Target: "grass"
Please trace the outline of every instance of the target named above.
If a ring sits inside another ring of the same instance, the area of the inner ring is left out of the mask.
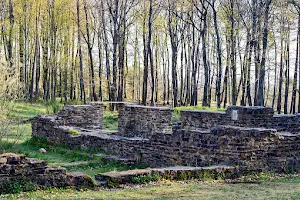
[[[222,181],[212,181],[200,182],[196,181],[180,182],[174,182],[164,181],[154,184],[152,183],[139,186],[120,189],[108,189],[100,188],[93,190],[82,190],[78,191],[69,189],[55,189],[25,193],[18,195],[13,195],[5,196],[6,199],[66,199],[64,200],[73,199],[167,199],[165,200],[172,199],[219,199],[226,200],[239,199],[246,200],[254,199],[258,200],[263,199],[272,199],[276,200],[291,199],[299,199],[300,193],[300,178],[281,179],[280,180],[263,182],[259,184],[229,184]]]
[[[104,112],[103,125],[103,129],[106,130],[117,130],[118,124],[118,112],[116,111],[106,111]]]
[[[300,195],[300,177],[288,178],[283,178],[276,180],[270,180],[269,177],[262,177],[260,184],[247,184],[243,183],[233,184],[229,184],[222,181],[214,181],[198,182],[200,181],[173,182],[162,180],[156,183],[149,183],[130,187],[109,189],[107,188],[98,188],[91,190],[55,189],[43,190],[12,195],[0,196],[0,199],[225,199],[299,199]],[[47,160],[50,165],[61,166],[66,167],[68,171],[75,171],[87,173],[92,176],[95,174],[110,171],[118,171],[146,167],[144,166],[136,166],[132,167],[122,166],[118,163],[114,162],[103,162],[101,158],[93,155],[101,152],[97,150],[91,151],[87,151],[79,149],[69,148],[63,145],[52,145],[41,139],[31,138],[31,125],[27,123],[25,124],[13,124],[5,128],[10,131],[6,140],[0,140],[0,146],[7,152],[12,152],[25,154],[29,157]],[[20,119],[24,120],[29,119],[39,114],[46,114],[50,112],[46,104],[36,104],[16,103],[8,117],[12,119]],[[117,126],[117,112],[105,112],[104,121],[104,128],[110,130],[115,130]],[[181,110],[205,110],[223,111],[223,109],[215,109],[200,107],[181,107],[175,109],[174,113],[178,116]],[[41,154],[38,150],[43,147],[47,150],[47,154]],[[135,180],[138,182],[148,182],[148,177]],[[13,145],[15,142],[17,146]]]
[[[173,109],[172,117],[172,121],[175,122],[181,121],[180,120],[180,112],[184,110],[201,110],[218,111],[223,111],[223,112],[227,109],[222,108],[212,107],[194,106],[189,106],[185,107],[177,107]]]
[[[9,105],[11,110],[8,114],[8,118],[10,119],[17,120],[27,120],[32,118],[38,115],[51,114],[56,113],[61,109],[63,105],[60,103],[56,101],[47,101],[49,102],[39,103],[31,103],[33,104],[27,103],[12,103]]]

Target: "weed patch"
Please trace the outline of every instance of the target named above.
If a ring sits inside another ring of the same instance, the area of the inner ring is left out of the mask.
[[[6,182],[0,182],[0,195],[7,194],[17,194],[23,192],[35,191],[39,188],[38,187],[34,185],[34,184],[23,179],[16,179]]]
[[[156,182],[160,180],[160,179],[159,175],[155,174],[150,174],[152,175],[148,174],[150,175],[143,175],[135,177],[134,176],[131,180],[132,183],[137,184],[142,184],[152,182]]]

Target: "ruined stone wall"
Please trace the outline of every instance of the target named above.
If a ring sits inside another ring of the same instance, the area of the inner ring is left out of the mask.
[[[69,137],[69,128],[62,126],[61,125],[59,121],[57,121],[55,116],[38,116],[33,120],[32,121],[32,136],[34,137],[47,139],[50,143],[57,144],[64,144],[66,141],[63,140],[68,139],[63,136]]]
[[[181,119],[183,128],[191,130],[196,129],[209,129],[214,127],[218,125],[227,125],[243,127],[250,127],[255,128],[257,127],[275,129],[281,132],[287,131],[293,133],[300,133],[300,115],[274,115],[274,112],[272,108],[255,106],[257,107],[231,106],[224,112],[197,111],[181,111]]]
[[[32,134],[36,137],[42,137],[55,144],[65,144],[70,146],[91,149],[103,149],[106,153],[128,158],[136,158],[154,167],[176,165],[204,166],[222,164],[237,166],[243,171],[287,171],[291,169],[300,171],[300,135],[296,133],[299,131],[300,115],[274,115],[273,109],[261,107],[229,107],[226,112],[188,111],[181,111],[182,126],[178,125],[171,132],[171,110],[166,108],[159,108],[120,104],[119,109],[119,132],[114,134],[94,129],[87,130],[81,123],[84,119],[73,120],[65,114],[60,114],[56,116],[38,116],[32,122]],[[73,134],[69,129],[77,128],[78,134]],[[73,113],[66,108],[61,113]],[[87,124],[98,124],[95,122]],[[87,106],[89,111],[91,107]]]
[[[222,122],[226,116],[226,114],[225,112],[221,112],[201,111],[183,111],[185,110],[181,111],[181,118],[182,126],[186,129],[191,129],[189,130],[196,129],[209,129],[216,126],[221,124],[221,120]]]
[[[73,126],[84,128],[96,128],[101,129],[102,127],[103,115],[103,106],[100,104],[92,104],[88,105],[81,105],[65,106],[57,115],[57,119],[62,125]]]
[[[268,122],[269,127],[273,127],[279,131],[285,131],[293,133],[300,133],[300,114],[297,114],[293,115],[274,115]]]
[[[35,186],[52,187],[80,186],[93,186],[94,184],[92,180],[89,176],[83,174],[67,173],[66,169],[59,167],[52,167],[48,166],[46,161],[36,159],[28,158],[23,155],[19,155],[11,153],[0,154],[0,194],[2,190],[6,190],[8,185],[13,183],[17,184],[17,181],[24,181]]]
[[[162,133],[166,132],[171,131],[172,127],[172,113],[171,109],[167,108],[157,107],[151,107],[143,106],[128,104],[124,104],[119,106],[118,127],[118,133],[122,136],[131,137],[135,137],[150,138],[153,133],[158,132],[162,132]]]
[[[205,166],[223,164],[238,166],[240,170],[244,172],[255,171],[277,171],[300,170],[300,135],[285,133],[279,133],[275,129],[249,128],[229,126],[217,126],[211,130],[193,130],[189,131],[180,129],[172,132],[162,133],[153,133],[149,139],[125,137],[94,131],[82,133],[78,135],[73,135],[69,133],[67,127],[54,126],[50,132],[51,126],[43,126],[44,122],[48,118],[36,119],[32,126],[39,131],[34,131],[36,137],[45,137],[49,142],[56,143],[62,143],[74,147],[74,146],[91,149],[103,149],[106,153],[128,158],[135,158],[148,164],[153,167],[178,165],[201,166]]]

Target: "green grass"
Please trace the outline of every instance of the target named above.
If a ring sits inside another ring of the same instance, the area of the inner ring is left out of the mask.
[[[83,172],[93,177],[94,175],[111,171],[123,171],[132,170],[138,168],[146,168],[147,166],[140,164],[132,166],[128,166],[122,165],[118,162],[104,162],[100,159],[102,158],[97,158],[93,160],[92,160],[87,163],[81,164],[74,166],[63,166],[70,172]]]
[[[173,109],[172,117],[172,121],[175,122],[180,121],[180,112],[184,110],[200,110],[217,111],[221,111],[223,112],[227,109],[222,108],[212,107],[194,106],[188,106],[186,107],[177,107]]]
[[[57,113],[62,106],[63,105],[55,101],[49,101],[51,102],[39,103],[31,103],[33,104],[27,103],[12,103],[10,106],[11,111],[9,112],[8,117],[9,119],[22,120],[27,120],[32,118],[38,115],[49,114]]]
[[[186,200],[195,199],[215,199],[230,200],[235,199],[250,200],[255,199],[259,200],[266,199],[282,200],[287,199],[299,199],[300,195],[300,177],[296,178],[282,179],[274,181],[266,181],[259,184],[229,184],[222,181],[213,182],[213,181],[200,182],[196,181],[180,182],[176,182],[162,181],[157,184],[146,184],[141,186],[118,189],[108,189],[100,188],[93,190],[80,190],[80,191],[68,189],[55,189],[25,193],[18,195],[13,195],[5,196],[6,199],[66,199],[64,200],[73,199],[163,199],[188,199]]]
[[[106,130],[117,130],[118,126],[118,112],[116,111],[106,111],[104,112],[103,125],[103,129]]]

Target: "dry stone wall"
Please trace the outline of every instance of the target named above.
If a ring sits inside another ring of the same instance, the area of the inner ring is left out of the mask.
[[[298,116],[275,116],[272,110],[268,108],[258,107],[231,107],[225,112],[182,111],[182,125],[173,126],[173,131],[168,131],[171,127],[171,113],[169,109],[146,107],[130,105],[124,105],[119,111],[119,133],[111,133],[94,129],[88,130],[78,129],[79,134],[73,135],[69,130],[73,127],[63,126],[56,117],[38,116],[32,122],[33,136],[46,138],[50,142],[57,144],[62,143],[71,146],[75,146],[88,149],[101,149],[110,154],[143,162],[153,167],[179,165],[198,166],[221,165],[221,164],[235,166],[242,172],[257,171],[284,171],[295,170],[300,171],[300,136],[297,132],[299,125],[297,125]],[[144,126],[151,123],[155,124],[151,126]],[[129,123],[134,120],[137,123]],[[290,129],[293,132],[285,132]]]
[[[45,137],[49,141],[55,143],[63,143],[73,147],[75,146],[83,148],[94,149],[103,149],[106,153],[128,158],[132,158],[148,164],[153,167],[177,165],[200,166],[204,166],[224,164],[235,166],[239,166],[239,169],[244,172],[253,171],[277,171],[300,170],[300,135],[279,133],[275,129],[249,128],[226,126],[217,126],[210,131],[196,130],[179,130],[168,133],[156,133],[149,139],[124,137],[100,132],[84,132],[75,136],[69,133],[66,127],[55,127],[52,132],[46,131],[40,131],[39,137]],[[40,125],[39,130],[45,127]]]
[[[62,125],[73,126],[84,128],[94,128],[101,129],[102,127],[103,115],[103,106],[100,104],[93,104],[89,105],[81,105],[65,106],[57,115],[57,119]]]
[[[274,112],[272,108],[256,106],[251,107],[243,106],[231,106],[227,108],[226,112],[220,112],[198,111],[181,111],[181,120],[183,128],[191,130],[196,129],[209,129],[214,127],[218,125],[227,125],[243,127],[257,127],[275,129],[280,132],[285,132],[287,131],[295,134],[300,132],[300,114],[292,115],[274,115]]]
[[[220,125],[225,118],[226,117],[226,113],[224,112],[220,112],[200,111],[181,111],[181,118],[182,126],[186,129],[191,129],[189,130],[196,129],[209,129],[215,126]]]
[[[24,155],[20,155],[11,153],[0,154],[0,194],[1,192],[1,187],[4,191],[7,186],[13,182],[21,181],[22,180],[34,185],[38,187],[42,186],[47,187],[55,187],[78,186],[94,186],[92,179],[88,176],[83,174],[67,173],[65,168],[57,167],[52,167],[48,166],[46,161],[39,160],[25,157]]]
[[[119,106],[118,127],[118,132],[121,136],[130,137],[137,137],[150,138],[153,133],[158,132],[170,132],[172,128],[172,113],[171,109],[167,108],[157,107],[152,107],[133,105],[128,105],[124,104]]]

